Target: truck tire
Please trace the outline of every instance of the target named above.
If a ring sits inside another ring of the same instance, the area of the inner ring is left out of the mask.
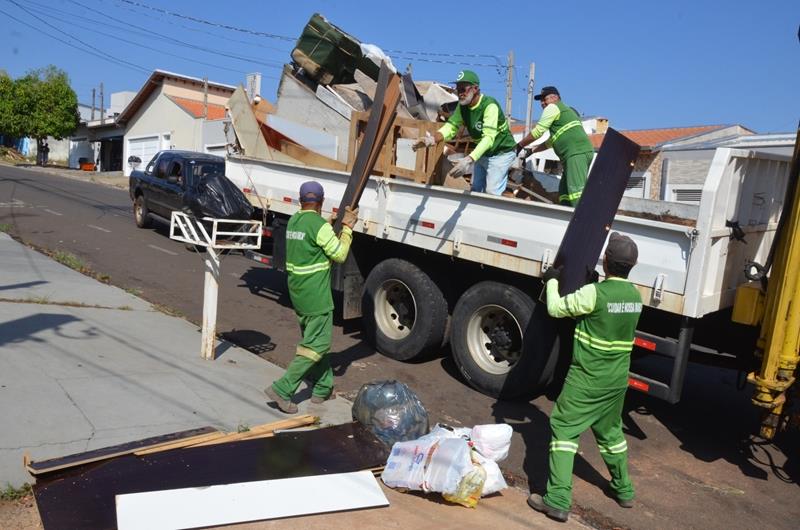
[[[149,227],[151,223],[151,219],[144,195],[141,194],[136,196],[133,207],[136,226],[140,228],[145,228]]]
[[[381,262],[371,270],[365,282],[362,301],[363,313],[363,329],[368,339],[380,353],[393,359],[403,361],[420,360],[437,348],[442,346],[446,332],[448,309],[447,303],[441,291],[431,278],[414,264],[400,259],[392,258]]]
[[[454,309],[452,318],[451,345],[455,363],[469,384],[481,392],[493,397],[509,399],[534,396],[551,381],[558,355],[558,330],[555,322],[547,316],[545,306],[535,303],[531,297],[515,287],[494,281],[485,281],[474,285],[461,296]]]

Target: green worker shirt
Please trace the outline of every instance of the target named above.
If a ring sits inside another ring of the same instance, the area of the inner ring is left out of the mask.
[[[546,131],[550,130],[550,136],[546,142],[548,147],[552,147],[559,159],[563,161],[572,156],[579,154],[590,153],[594,151],[592,144],[583,128],[580,119],[574,109],[566,105],[561,101],[547,105],[544,109],[540,118],[530,133],[534,140],[540,138]]]
[[[559,296],[557,279],[550,280],[547,284],[547,311],[554,318],[571,317],[576,318],[573,346],[573,356],[566,380],[574,386],[596,389],[617,389],[626,387],[630,364],[630,356],[633,346],[636,328],[642,308],[641,296],[635,286],[625,279],[616,277],[609,277],[604,282],[587,284],[576,291],[563,297]]]
[[[469,156],[475,161],[485,155],[492,156],[510,151],[515,148],[516,142],[510,132],[508,122],[503,114],[497,101],[489,96],[481,94],[478,100],[473,106],[465,107],[459,104],[447,122],[437,131],[442,134],[445,141],[454,138],[460,126],[464,125],[472,138],[478,142]],[[465,122],[463,113],[467,115],[467,122]]]
[[[304,316],[312,316],[324,314],[333,310],[330,273],[331,261],[341,263],[345,261],[352,241],[352,229],[343,225],[341,236],[337,237],[330,224],[326,221],[314,210],[300,210],[291,217],[287,225],[286,238],[286,266],[290,299],[297,313]]]

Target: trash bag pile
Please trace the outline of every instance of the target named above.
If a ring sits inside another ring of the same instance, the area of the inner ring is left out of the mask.
[[[362,386],[353,404],[352,411],[353,419],[363,424],[375,434],[387,447],[391,447],[397,442],[416,439],[428,432],[429,428],[428,413],[414,392],[406,384],[393,380],[370,382]]]
[[[508,487],[497,463],[507,457],[511,442],[512,428],[506,424],[479,425],[472,428],[453,428],[437,423],[430,433],[415,440],[395,443],[381,477],[384,483],[389,487],[442,493],[445,500],[468,507],[475,507],[481,497],[497,492]]]
[[[241,190],[222,174],[211,174],[203,177],[196,189],[187,190],[183,199],[184,209],[189,211],[198,219],[205,217],[224,219],[249,220],[253,213],[253,208]]]

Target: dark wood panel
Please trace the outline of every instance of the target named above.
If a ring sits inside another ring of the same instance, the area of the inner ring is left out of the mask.
[[[560,294],[564,296],[577,290],[588,282],[589,275],[596,266],[638,155],[640,146],[610,127],[607,132],[590,173],[580,201],[567,228],[554,261],[554,267],[563,266],[559,282]]]
[[[169,451],[140,457],[129,455],[51,474],[34,486],[34,494],[45,530],[64,530],[81,528],[104,529],[116,528],[115,495],[130,493],[317,475],[350,472],[382,466],[388,457],[388,451],[374,435],[357,422],[311,431],[278,433],[275,437]]]

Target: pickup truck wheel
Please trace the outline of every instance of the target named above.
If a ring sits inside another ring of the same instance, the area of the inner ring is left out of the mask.
[[[448,307],[442,292],[426,273],[408,261],[392,258],[379,263],[369,274],[365,283],[362,302],[363,310],[363,328],[367,337],[379,352],[390,358],[403,361],[420,360],[443,344],[448,314]]]
[[[149,227],[151,223],[151,219],[149,214],[149,210],[147,206],[146,201],[143,195],[138,195],[135,199],[133,209],[136,226],[140,228],[145,228]]]
[[[557,328],[554,322],[546,316],[546,307],[538,305],[526,294],[515,287],[492,281],[486,281],[474,285],[461,296],[453,310],[451,342],[454,359],[459,369],[469,384],[483,393],[494,397],[507,398],[528,397],[536,394],[552,377],[558,353]]]

